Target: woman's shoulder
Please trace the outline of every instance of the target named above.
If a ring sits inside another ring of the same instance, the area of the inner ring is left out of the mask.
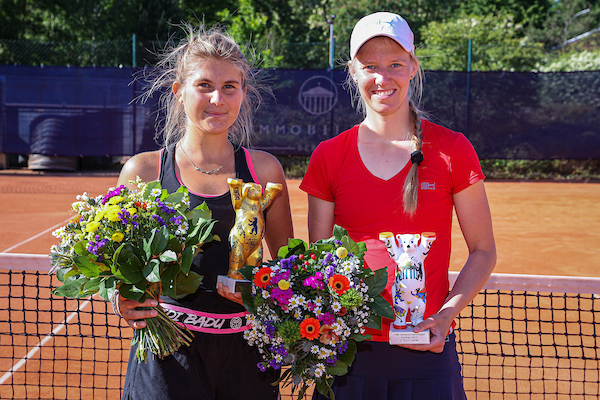
[[[468,141],[464,134],[428,120],[422,120],[422,126],[424,141],[434,141],[438,143],[441,147],[454,146],[458,142]]]
[[[253,149],[247,149],[251,159],[252,165],[261,183],[262,182],[280,182],[284,177],[283,170],[279,161],[275,156],[265,151]]]
[[[357,134],[359,125],[356,125],[351,128],[347,130],[342,132],[335,136],[329,139],[323,141],[319,143],[318,147],[325,148],[338,148],[339,146],[351,143],[355,135]]]
[[[159,178],[161,159],[161,149],[156,151],[152,151],[140,153],[133,156],[123,165],[119,177],[119,184],[127,184],[131,181],[135,181],[138,176],[140,177],[142,181],[147,182],[153,181]]]

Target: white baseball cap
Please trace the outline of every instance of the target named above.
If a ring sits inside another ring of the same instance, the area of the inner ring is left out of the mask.
[[[394,40],[398,43],[408,52],[414,54],[414,35],[405,19],[396,14],[387,12],[377,12],[364,17],[357,22],[352,32],[350,43],[350,55],[352,60],[362,45],[372,38],[378,36],[385,36]]]

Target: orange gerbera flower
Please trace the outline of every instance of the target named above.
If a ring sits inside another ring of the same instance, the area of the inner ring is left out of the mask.
[[[348,278],[342,275],[338,274],[334,274],[329,280],[329,286],[338,294],[336,295],[341,295],[346,292],[349,288],[349,282]]]
[[[270,275],[272,271],[270,267],[263,267],[258,270],[254,277],[254,283],[257,287],[266,288],[270,283],[271,275]]]
[[[300,332],[301,336],[309,340],[317,339],[320,334],[320,323],[317,319],[313,318],[307,318],[300,323]]]

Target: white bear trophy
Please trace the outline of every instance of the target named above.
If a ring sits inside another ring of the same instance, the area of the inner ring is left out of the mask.
[[[382,232],[378,238],[385,244],[389,254],[396,264],[395,275],[391,290],[392,294],[392,305],[394,310],[395,318],[390,328],[390,344],[404,344],[429,343],[430,336],[428,330],[417,333],[413,333],[413,327],[423,321],[426,306],[425,277],[424,262],[436,237],[434,232],[424,232],[420,234],[394,234],[390,232]],[[410,327],[407,323],[407,316],[410,311]]]

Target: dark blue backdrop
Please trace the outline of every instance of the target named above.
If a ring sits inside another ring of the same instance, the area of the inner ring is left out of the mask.
[[[423,107],[435,122],[465,133],[483,159],[600,159],[600,72],[553,73],[451,72],[430,71],[426,73]],[[0,66],[0,153],[75,156],[121,156],[159,148],[154,139],[154,122],[157,110],[155,99],[144,105],[132,101],[140,94],[140,82],[134,83],[132,77],[134,70],[129,68],[99,68]],[[349,95],[343,87],[346,75],[345,71],[307,70],[264,70],[265,80],[273,89],[274,98],[265,98],[266,104],[256,112],[254,146],[278,154],[309,154],[318,143],[361,121],[361,117],[352,108]]]

